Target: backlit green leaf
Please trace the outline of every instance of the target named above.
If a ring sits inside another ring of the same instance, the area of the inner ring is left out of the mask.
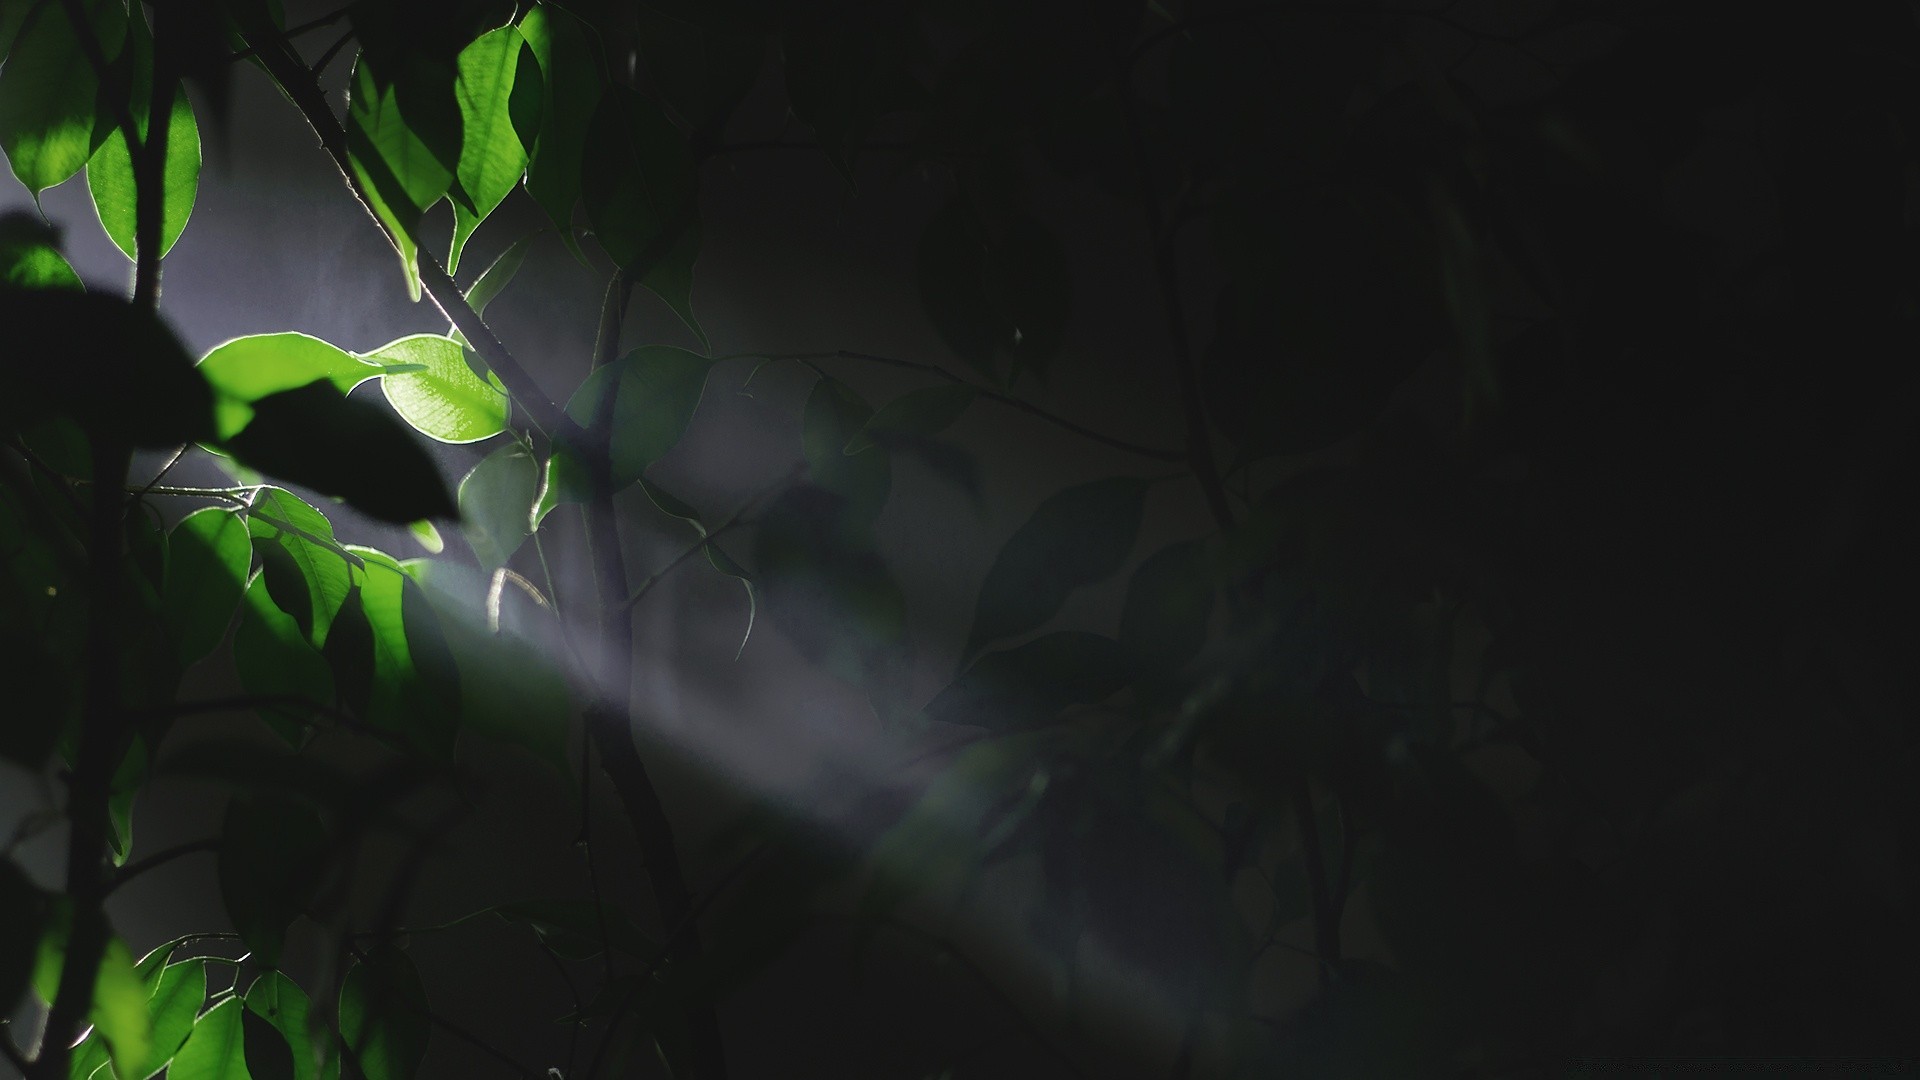
[[[333,679],[326,662],[293,618],[282,612],[268,596],[264,578],[256,577],[244,596],[233,645],[234,660],[242,687],[250,694],[263,697],[285,697],[330,707],[334,699]],[[290,745],[302,746],[313,710],[293,704],[262,708],[261,714],[266,723]]]
[[[251,403],[271,394],[296,389],[322,378],[330,381],[344,394],[368,379],[378,377],[382,372],[376,362],[364,361],[320,339],[296,332],[254,335],[233,339],[212,349],[197,366],[219,398],[216,405],[220,438],[228,438],[244,429],[253,416]]]
[[[331,621],[350,588],[349,562],[334,542],[331,524],[322,513],[283,489],[268,487],[256,492],[247,523],[262,559],[262,578],[275,606],[293,618],[302,632],[316,646],[324,643]]]
[[[520,180],[528,161],[522,131],[530,142],[539,117],[540,84],[538,63],[517,29],[507,25],[484,34],[461,51],[456,62],[455,95],[462,118],[463,141],[456,173],[461,191],[471,204],[464,218],[475,226],[485,220]],[[456,231],[448,268],[455,269],[469,229]]]
[[[59,232],[28,211],[13,211],[0,216],[0,286],[82,289],[84,284],[58,249]]]
[[[161,253],[164,257],[184,230],[194,205],[202,159],[198,128],[188,96],[184,92],[176,94],[168,124],[162,188]],[[116,137],[104,139],[86,166],[88,187],[101,225],[111,241],[130,259],[136,258],[136,191],[133,164],[123,138]]]
[[[469,472],[459,486],[458,497],[464,532],[483,569],[492,570],[505,564],[533,531],[532,513],[540,492],[540,465],[529,450],[517,443],[507,444],[486,457]]]
[[[250,1080],[245,1061],[244,1032],[241,1017],[242,1004],[239,998],[227,998],[198,1018],[185,1043],[176,1054],[168,1071],[168,1080]]]
[[[244,590],[252,555],[247,524],[234,512],[221,508],[207,508],[192,513],[178,523],[169,535],[169,556],[162,598],[168,624],[181,664],[191,664],[209,653],[223,638]]]
[[[148,988],[135,972],[133,960],[125,943],[117,937],[109,937],[95,980],[92,1001],[86,1018],[106,1041],[117,1072],[132,1076],[153,1051],[152,1023],[148,1013]],[[42,1001],[50,1003],[57,994],[64,964],[72,916],[71,905],[64,902],[56,906],[42,934],[33,976],[34,989]]]
[[[152,1051],[144,1063],[131,1074],[146,1077],[164,1067],[190,1035],[207,993],[206,960],[198,958],[164,966],[151,983],[148,1007],[152,1030]]]
[[[504,290],[517,273],[537,233],[530,233],[509,246],[481,275],[466,293],[466,300],[476,313],[484,313],[488,304]]]
[[[505,431],[508,412],[507,394],[472,369],[460,344],[449,337],[421,334],[399,339],[364,355],[365,359],[382,365],[418,365],[417,369],[385,377],[381,388],[397,413],[419,432],[439,441],[451,443],[474,443]]]
[[[369,548],[357,547],[350,549],[364,560],[357,595],[371,639],[372,670],[366,712],[368,722],[377,729],[392,732],[416,748],[440,756],[450,753],[460,715],[459,678],[440,621],[420,588],[390,556]]]
[[[986,643],[1037,628],[1055,615],[1073,590],[1103,579],[1118,571],[1131,551],[1140,524],[1147,481],[1137,478],[1113,478],[1073,486],[1047,498],[1001,548],[982,585],[965,654],[972,655]]]
[[[80,170],[107,136],[120,137],[110,122],[96,118],[97,77],[61,4],[44,3],[24,17],[4,68],[0,68],[0,144],[21,184],[34,194],[64,181]],[[94,0],[87,7],[96,37],[109,57],[118,53],[126,32],[125,6],[108,0]],[[21,6],[17,0],[7,7]]]
[[[364,56],[356,64],[351,81],[346,129],[350,165],[399,252],[412,299],[420,296],[414,231],[422,213],[446,194],[453,181],[453,169],[401,112],[402,86],[376,77]],[[424,93],[416,95],[423,130],[446,125],[428,106],[434,95]],[[458,146],[458,115],[453,116],[455,146]]]

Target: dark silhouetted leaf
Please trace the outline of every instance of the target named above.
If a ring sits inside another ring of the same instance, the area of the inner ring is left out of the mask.
[[[308,1025],[310,1003],[306,994],[288,977],[277,971],[268,971],[256,980],[245,996],[245,1008],[250,1013],[266,1020],[278,1033],[288,1048],[292,1080],[325,1080],[316,1062],[316,1051]],[[338,1057],[328,1064],[327,1076],[338,1076]]]
[[[919,389],[900,396],[875,412],[857,435],[846,444],[844,452],[851,455],[904,436],[922,438],[937,435],[958,420],[977,395],[972,388],[955,385],[945,385]]]
[[[541,4],[528,11],[519,26],[544,74],[539,131],[526,176],[526,189],[558,229],[564,242],[578,255],[579,250],[572,236],[572,216],[581,192],[581,176],[589,129],[600,94],[600,65],[587,30],[572,15],[553,7]]]
[[[581,179],[581,197],[600,246],[617,265],[677,307],[684,306],[698,235],[693,157],[684,137],[654,104],[622,86],[608,87],[594,112]],[[689,236],[694,238],[695,249],[687,248]]]
[[[223,900],[233,925],[252,952],[267,966],[277,965],[288,926],[306,908],[325,868],[330,846],[326,830],[313,810],[302,803],[270,798],[236,798],[230,802],[223,824],[219,857],[219,878]]]
[[[845,499],[843,527],[855,533],[863,532],[879,514],[891,492],[891,462],[885,451],[877,448],[849,454],[846,448],[858,437],[875,414],[867,402],[842,381],[823,377],[817,382],[806,403],[802,419],[802,446],[812,483]]]
[[[243,1007],[240,1014],[243,1038],[244,1059],[249,1080],[294,1080],[296,1072],[292,1048],[288,1040],[273,1022],[263,1017],[252,1009]]]
[[[234,661],[242,687],[250,694],[265,697],[287,697],[329,708],[336,698],[332,673],[323,657],[292,617],[287,615],[269,598],[265,578],[256,576],[243,598],[233,644]],[[302,746],[313,709],[291,704],[262,708],[262,717],[289,745]]]
[[[0,859],[0,1009],[11,1014],[25,992],[34,969],[43,916],[44,901],[39,891],[10,858]]]
[[[349,1051],[343,1073],[347,1080],[413,1080],[426,1051],[430,1030],[425,992],[410,960],[395,948],[382,947],[349,970],[342,986],[338,1010],[339,1032]]]
[[[226,440],[226,447],[246,466],[344,499],[368,515],[402,525],[426,517],[454,516],[458,511],[433,462],[388,412],[374,405],[344,397],[328,382],[320,381],[295,390],[270,395],[254,402],[255,419],[241,433]]]
[[[83,289],[83,283],[60,252],[58,232],[30,212],[11,211],[0,215],[0,287]]]
[[[247,525],[236,513],[220,508],[205,508],[183,518],[169,534],[169,554],[162,600],[181,665],[191,664],[208,654],[224,637],[245,588],[252,555]]]
[[[227,341],[206,354],[197,368],[215,392],[219,437],[227,438],[243,430],[254,415],[250,403],[272,394],[295,389],[326,378],[345,395],[364,381],[381,375],[381,369],[321,340],[305,334],[288,332],[247,336]]]
[[[985,654],[926,706],[927,717],[938,722],[978,726],[996,730],[1018,730],[1046,724],[1068,705],[1099,702],[1127,684],[1135,673],[1128,651],[1111,639],[1075,630],[1047,634],[1014,648]]]
[[[1076,485],[1048,497],[1001,548],[982,585],[965,653],[971,655],[987,643],[1036,628],[1055,615],[1073,590],[1108,577],[1124,565],[1140,525],[1147,482],[1137,478],[1114,478]]]

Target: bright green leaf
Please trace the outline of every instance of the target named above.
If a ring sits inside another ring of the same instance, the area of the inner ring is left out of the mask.
[[[198,1018],[184,1045],[178,1050],[168,1071],[168,1080],[250,1080],[245,1059],[244,1032],[241,1016],[242,1004],[238,997],[225,999]]]
[[[595,47],[586,28],[571,15],[545,4],[531,8],[518,26],[545,76],[539,130],[526,176],[526,189],[555,225],[565,243],[579,256],[572,232],[573,210],[580,197],[582,164],[601,81]]]
[[[58,231],[30,212],[12,211],[0,216],[0,285],[24,288],[62,288],[79,290],[84,288],[82,281],[60,252]]]
[[[537,233],[531,233],[515,242],[497,257],[466,292],[467,303],[477,313],[484,313],[488,304],[504,290],[518,272]]]
[[[408,531],[428,554],[440,554],[444,549],[444,541],[436,526],[430,521],[423,519],[408,524]]]
[[[461,711],[458,675],[439,619],[418,585],[392,557],[369,548],[352,547],[364,563],[357,597],[371,637],[372,667],[366,717],[376,729],[393,732],[417,748],[442,757],[450,753]]]
[[[147,1001],[152,1031],[152,1050],[145,1063],[131,1074],[145,1078],[165,1066],[190,1035],[207,993],[206,960],[198,958],[164,966],[153,981]]]
[[[377,78],[364,56],[356,64],[352,78],[346,129],[350,164],[359,183],[399,251],[411,298],[418,300],[420,292],[414,231],[423,212],[446,194],[454,179],[452,169],[423,134],[445,122],[425,105],[434,99],[429,92],[411,96],[422,115],[416,118],[401,115],[402,87]],[[418,131],[410,120],[420,121]]]
[[[279,553],[257,545],[262,558],[262,577],[277,608],[291,616],[316,647],[324,643],[333,617],[350,589],[350,562],[335,543],[331,524],[320,511],[283,489],[267,487],[255,493],[248,519],[249,532],[259,541],[279,546]]]
[[[224,637],[245,588],[251,557],[248,524],[232,511],[221,508],[205,508],[183,518],[169,534],[169,555],[162,597],[169,629],[175,641],[181,665],[191,664],[208,654]]]
[[[161,256],[167,253],[184,230],[194,206],[202,161],[200,137],[189,97],[183,92],[176,94],[168,124],[163,176]],[[87,183],[97,214],[107,236],[130,260],[136,257],[136,188],[132,161],[122,137],[104,139],[87,164]]]
[[[1037,628],[1056,614],[1073,590],[1103,579],[1118,571],[1131,551],[1141,520],[1148,481],[1130,477],[1099,480],[1070,487],[1044,500],[1002,548],[988,572],[979,595],[965,653],[971,657],[986,643]]]
[[[77,173],[107,136],[121,137],[110,122],[100,120],[96,104],[98,85],[96,75],[60,3],[44,3],[25,17],[0,75],[0,143],[18,180],[35,196]],[[126,31],[125,6],[106,0],[96,0],[88,6],[96,37],[110,56],[118,53]]]
[[[88,1020],[106,1041],[117,1072],[134,1076],[136,1068],[152,1054],[152,1025],[147,1009],[149,990],[136,973],[133,960],[125,943],[117,937],[109,937],[96,975]],[[57,994],[62,975],[72,918],[71,904],[62,901],[47,922],[41,939],[33,976],[34,989],[43,1001],[50,1003]]]
[[[460,189],[471,203],[464,216],[474,226],[485,220],[520,180],[528,161],[520,131],[532,129],[539,116],[539,68],[518,29],[507,25],[480,36],[459,53],[454,91],[463,122],[463,143],[456,171]],[[448,271],[455,269],[470,228],[456,230]]]
[[[344,394],[366,380],[381,375],[379,367],[319,339],[295,331],[238,337],[213,348],[199,363],[198,370],[216,392],[219,436],[224,439],[241,432],[253,416],[251,403],[269,395],[301,387],[320,379],[327,379]]]
[[[477,464],[462,481],[457,492],[464,531],[483,569],[490,571],[504,565],[533,532],[532,513],[540,494],[540,465],[529,450],[516,442],[500,447]]]
[[[398,339],[363,356],[374,363],[420,365],[416,370],[386,376],[381,387],[396,412],[419,432],[444,443],[473,443],[506,431],[508,396],[473,369],[459,343],[445,336],[422,334]]]

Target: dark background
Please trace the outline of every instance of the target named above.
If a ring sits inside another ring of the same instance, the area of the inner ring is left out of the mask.
[[[1512,1076],[1579,1054],[1640,1059],[1914,1054],[1914,590],[1916,194],[1920,187],[1920,40],[1909,5],[1838,4],[1787,16],[1701,5],[1483,3],[1377,11],[1365,35],[1392,43],[1342,67],[1351,35],[1311,15],[1251,17],[1206,42],[1253,121],[1204,131],[1204,112],[1167,114],[1166,152],[1202,174],[1221,147],[1290,153],[1289,115],[1342,110],[1360,134],[1332,189],[1436,176],[1482,262],[1490,369],[1475,371],[1455,338],[1398,346],[1393,331],[1431,317],[1343,272],[1311,209],[1290,217],[1279,258],[1358,350],[1336,362],[1361,367],[1400,347],[1384,392],[1262,382],[1286,357],[1286,294],[1239,289],[1253,329],[1216,322],[1216,303],[1237,271],[1204,226],[1179,234],[1180,287],[1208,364],[1251,356],[1252,382],[1209,403],[1283,432],[1356,407],[1352,423],[1254,472],[1256,502],[1286,508],[1297,477],[1331,476],[1330,533],[1359,552],[1360,575],[1469,576],[1478,606],[1455,662],[1493,641],[1518,671],[1493,693],[1526,734],[1457,758],[1500,801],[1500,833],[1528,866],[1567,863],[1577,902],[1493,875],[1380,924],[1363,885],[1343,926],[1346,958],[1407,972],[1445,1002],[1456,971],[1504,1025],[1552,1032]],[[1006,1005],[1030,1012],[1096,1076],[1167,1076],[1184,1022],[1161,974],[1130,945],[1172,932],[1152,902],[1132,904],[1106,947],[1089,945],[1070,1008],[1023,915],[1039,886],[1014,865],[976,885],[954,928],[1005,995],[893,938],[856,974],[840,927],[817,928],[722,1007],[735,1076],[919,1076],[1060,1074]],[[765,799],[852,852],[861,851],[935,769],[925,753],[965,733],[882,727],[859,693],[806,663],[765,620],[733,660],[746,615],[735,582],[699,572],[679,574],[643,610],[638,715],[697,881],[717,881],[727,864],[706,844],[737,811]],[[705,162],[695,304],[717,354],[851,349],[959,367],[924,317],[912,268],[922,222],[954,191],[951,177],[904,154],[866,154],[851,185],[814,150],[744,149]],[[193,220],[167,264],[163,309],[195,354],[238,334],[298,329],[353,350],[445,326],[429,304],[408,305],[392,255],[291,109],[255,70],[240,69],[227,153],[210,142]],[[917,703],[946,683],[980,579],[1000,542],[1046,494],[1080,479],[1167,471],[980,403],[952,433],[980,462],[980,500],[903,466],[879,528],[910,601]],[[1029,205],[1061,238],[1074,275],[1072,320],[1049,378],[1020,392],[1099,431],[1158,446],[1181,440],[1167,328],[1139,209],[1121,194],[1034,165]],[[409,925],[432,925],[499,901],[583,887],[570,796],[551,774],[514,755],[477,753],[474,764],[501,795],[451,833],[406,905]],[[1410,1032],[1454,1017],[1316,996],[1312,961],[1272,948],[1246,974],[1264,1028],[1234,1074],[1441,1075]],[[736,361],[716,371],[692,431],[656,475],[721,514],[798,458],[797,415],[812,378],[800,368]],[[437,1005],[524,1061],[556,1064],[565,991],[513,929],[488,921],[411,943]],[[489,319],[560,399],[587,370],[602,280],[546,237]],[[208,867],[183,861],[117,895],[111,914],[137,952],[218,915]],[[130,271],[98,230],[81,181],[43,199],[83,277],[112,285]],[[162,781],[140,806],[138,851],[211,832],[220,803],[200,789]],[[1210,528],[1199,491],[1186,482],[1157,484],[1134,558]],[[729,142],[806,141],[785,107],[775,62],[727,129]],[[1381,834],[1471,837],[1479,805],[1407,799],[1381,812]],[[595,842],[602,887],[647,909],[618,810],[602,797]],[[1529,982],[1506,962],[1520,953],[1565,969],[1578,988],[1541,1020],[1508,995]],[[470,246],[463,281],[538,220],[516,195]],[[637,568],[661,564],[684,540],[639,500],[630,507]],[[587,596],[577,532],[563,520],[548,547],[563,595]],[[671,311],[641,294],[628,340],[693,343]],[[1112,589],[1077,594],[1057,625],[1102,628],[1118,613]],[[485,1058],[437,1035],[431,1076],[485,1075]],[[3,827],[38,808],[35,784],[7,765]],[[412,541],[339,510],[342,536],[404,553]],[[882,400],[915,380],[851,365],[835,372]],[[49,832],[20,848],[22,863],[50,881],[61,843]],[[1456,98],[1409,106],[1407,89],[1437,77]],[[228,678],[218,653],[189,682],[217,694]],[[1113,887],[1157,895],[1145,857]],[[1483,857],[1474,840],[1422,847],[1463,863]],[[1250,637],[1256,665],[1283,666],[1278,639]],[[436,447],[451,476],[479,458],[472,448]],[[1159,60],[1142,77],[1150,102],[1165,97]],[[1295,918],[1280,940],[1311,946],[1306,919]],[[8,179],[0,206],[31,203]],[[1451,1075],[1502,1075],[1501,1061]]]

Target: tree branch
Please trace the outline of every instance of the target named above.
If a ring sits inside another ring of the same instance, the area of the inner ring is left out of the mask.
[[[809,363],[822,360],[849,359],[923,373],[969,389],[982,398],[1022,412],[1089,440],[1130,454],[1167,462],[1184,462],[1189,458],[1184,451],[1165,450],[1136,444],[1100,433],[1009,394],[980,385],[934,364],[847,350],[821,352],[771,353],[742,353],[721,359],[756,358],[766,360]]]

